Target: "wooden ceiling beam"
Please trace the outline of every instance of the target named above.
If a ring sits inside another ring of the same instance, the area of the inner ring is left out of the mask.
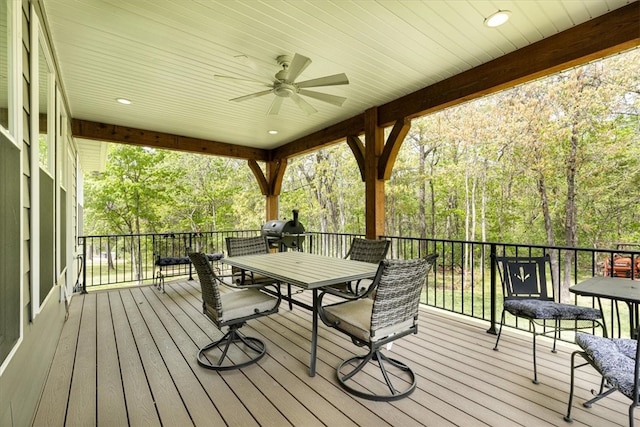
[[[311,134],[272,150],[272,159],[288,158],[310,152],[346,139],[347,135],[359,135],[364,133],[364,114],[360,114],[351,118]]]
[[[430,113],[560,71],[640,45],[640,1],[628,5],[574,27],[442,81],[380,106],[378,114],[379,126],[386,127],[405,117],[412,118]]]
[[[378,107],[378,126],[387,127],[399,120],[416,117],[444,109],[515,85],[635,47],[640,45],[640,35],[638,19],[640,15],[640,2],[635,2],[494,60],[385,104]],[[273,158],[290,157],[318,149],[345,138],[348,135],[358,135],[364,132],[364,115],[358,115],[321,131],[306,136],[273,150]]]
[[[143,146],[187,152],[260,161],[268,161],[270,155],[268,150],[196,138],[188,137],[153,131],[95,122],[84,120],[72,119],[72,133],[74,137],[94,140]]]

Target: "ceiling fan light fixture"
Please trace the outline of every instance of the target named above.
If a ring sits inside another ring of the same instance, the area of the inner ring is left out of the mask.
[[[484,23],[487,27],[494,28],[502,25],[508,21],[510,17],[511,12],[507,10],[499,10],[492,14],[485,19]]]

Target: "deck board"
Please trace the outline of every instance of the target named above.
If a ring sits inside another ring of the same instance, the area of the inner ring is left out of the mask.
[[[34,419],[34,425],[43,426],[57,426],[64,425],[66,411],[69,398],[68,394],[73,374],[73,368],[75,360],[75,352],[81,320],[81,316],[83,304],[79,301],[69,307],[69,316],[61,333],[52,364],[56,368],[51,370],[44,388],[37,413]]]
[[[102,295],[90,294],[85,296],[83,303],[82,317],[78,337],[77,347],[71,387],[69,394],[69,403],[67,407],[67,425],[87,425],[96,421],[96,369],[97,363],[96,314],[96,301]]]
[[[335,366],[355,352],[361,353],[346,337],[323,325],[319,325],[317,374],[309,378],[311,314],[297,307],[290,311],[284,303],[277,314],[252,320],[243,329],[244,333],[264,339],[269,353],[258,363],[241,370],[220,373],[204,369],[195,362],[198,348],[223,335],[201,312],[200,292],[197,281],[177,280],[166,283],[166,294],[150,286],[98,292],[74,296],[70,309],[70,317],[64,326],[34,422],[34,426],[209,425],[248,426],[358,426],[421,426],[567,426],[563,419],[568,395],[570,356],[576,346],[561,342],[556,353],[551,353],[551,340],[539,339],[539,385],[531,383],[531,334],[506,328],[497,351],[493,350],[495,336],[487,333],[488,323],[425,307],[421,308],[418,334],[394,342],[391,353],[412,365],[418,378],[417,391],[398,402],[373,402],[356,398],[342,390],[335,378]],[[585,368],[577,376],[573,426],[618,426],[627,424],[628,400],[617,393],[588,409],[580,405],[600,382],[592,368]],[[312,293],[306,292],[296,296],[310,304]]]
[[[116,338],[111,314],[110,297],[108,298],[97,298],[97,319],[105,319],[96,323],[97,329],[96,333],[100,338],[97,342],[97,407],[98,425],[127,425],[127,413],[122,384]]]
[[[160,421],[148,383],[132,330],[126,313],[122,295],[125,291],[119,292],[108,292],[112,314],[112,318],[118,349],[120,372],[114,372],[113,375],[121,375],[123,392],[130,425],[148,425],[153,426],[160,425]]]

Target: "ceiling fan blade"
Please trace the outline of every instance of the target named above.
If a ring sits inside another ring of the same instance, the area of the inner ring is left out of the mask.
[[[254,58],[248,56],[244,54],[234,56],[239,62],[245,66],[249,67],[250,69],[264,77],[269,81],[273,83],[278,82],[273,75],[268,75],[264,70],[259,67]]]
[[[287,80],[291,82],[295,81],[295,79],[312,63],[311,59],[297,53],[296,53],[293,58],[287,70]]]
[[[347,98],[339,96],[323,93],[302,89],[297,92],[301,95],[307,96],[325,102],[338,106],[342,106],[344,102],[345,102]]]
[[[284,99],[283,97],[276,96],[270,106],[267,112],[268,115],[277,115],[279,112],[282,105],[282,103]]]
[[[295,93],[291,93],[290,97],[297,105],[300,108],[307,114],[309,115],[317,112],[317,110],[307,102]]]
[[[272,86],[272,84],[257,80],[248,78],[235,77],[231,76],[221,75],[214,74],[214,79],[216,80],[220,80],[233,81],[247,83],[255,84],[263,86],[270,87]]]
[[[349,84],[349,81],[345,73],[338,74],[309,80],[295,84],[300,88],[305,88],[312,87],[325,86],[340,85]]]
[[[251,94],[231,99],[230,100],[230,101],[239,102],[258,97],[266,95],[272,93],[272,90],[266,90],[264,91],[258,92]]]

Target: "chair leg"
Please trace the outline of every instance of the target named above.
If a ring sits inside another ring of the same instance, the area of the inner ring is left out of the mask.
[[[604,391],[605,387],[605,380],[604,375],[601,379],[600,387],[598,392],[592,389],[591,393],[596,396],[588,401],[585,401],[583,404],[584,407],[589,408],[595,403],[605,397],[612,393],[614,389],[610,390],[606,392]]]
[[[577,353],[581,353],[578,351],[573,351],[571,358],[571,369],[570,388],[568,404],[567,413],[563,419],[568,422],[573,422],[571,417],[571,413],[573,401],[574,390],[575,370],[575,357]]]
[[[600,389],[601,391],[600,393],[596,394],[596,396],[590,400],[583,403],[584,407],[588,408],[592,407],[593,404],[597,402],[603,398],[608,396],[616,391],[617,391],[617,389],[612,387],[607,390],[608,391],[603,391],[604,389],[603,385],[604,383],[604,379],[603,377]],[[595,394],[595,390],[591,390],[593,391],[591,392]]]
[[[535,323],[532,321],[530,321],[530,324],[533,330],[533,344],[532,349],[533,363],[534,378],[532,380],[534,384],[539,384],[539,382],[537,378],[537,368],[536,347],[536,337],[537,333],[536,332]]]
[[[576,356],[580,355],[586,360],[587,356],[585,352],[580,350],[577,350],[572,353],[571,360],[571,370],[570,389],[567,412],[563,419],[568,422],[572,422],[571,412],[573,403],[575,376],[575,370],[590,364],[586,362],[576,366]],[[599,392],[595,397],[590,400],[583,403],[583,407],[590,408],[592,404],[609,395],[616,391],[615,387],[605,391],[604,390],[605,381],[603,376],[601,382]],[[630,407],[630,414],[632,413],[632,409]],[[596,393],[593,389],[591,393]]]
[[[238,331],[241,325],[235,325],[230,327],[229,331],[219,340],[211,343],[200,349],[198,353],[197,360],[199,365],[207,369],[222,371],[237,369],[251,365],[261,359],[266,353],[266,345],[260,340],[253,337],[246,337]],[[256,354],[252,356],[248,355],[249,359],[241,363],[224,365],[224,361],[228,359],[227,354],[229,349],[233,344],[243,343],[247,348]],[[213,349],[217,349],[222,352],[216,363],[212,363],[208,360],[206,352]]]
[[[501,316],[500,326],[499,329],[496,341],[494,347],[494,351],[498,351],[498,345],[501,335],[501,334],[505,319],[505,310],[503,309]]]
[[[554,335],[553,344],[552,353],[557,353],[556,346],[558,336],[560,328],[560,321],[559,319],[555,319],[554,330]]]

